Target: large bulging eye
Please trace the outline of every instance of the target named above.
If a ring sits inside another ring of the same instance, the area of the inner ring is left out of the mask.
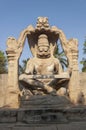
[[[42,49],[44,48],[40,47],[37,49],[41,52],[44,50]]]
[[[44,51],[47,52],[48,51],[48,47],[44,47]]]
[[[41,53],[43,50],[41,47],[40,49]]]

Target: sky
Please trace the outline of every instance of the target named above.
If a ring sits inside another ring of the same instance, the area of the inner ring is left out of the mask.
[[[74,38],[78,39],[79,47],[79,62],[82,60],[83,55],[84,57],[83,53],[82,48],[83,50],[83,44],[85,40],[86,34],[86,0],[0,0],[0,50],[4,51],[5,53],[7,45],[6,44],[7,38],[11,36],[16,38],[17,40],[19,36],[21,31],[27,27],[27,26],[32,25],[35,27],[36,25],[37,17],[41,16],[46,17],[48,17],[50,26],[56,25],[59,29],[62,29],[65,34],[67,38],[67,39]],[[27,42],[25,42],[25,46],[23,50],[22,55],[20,59],[21,61],[24,59],[26,59],[32,57],[31,53],[28,46]],[[82,65],[79,64],[79,68],[81,71]]]

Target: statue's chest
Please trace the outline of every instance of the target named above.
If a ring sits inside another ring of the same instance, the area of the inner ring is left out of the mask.
[[[40,62],[37,62],[35,65],[35,70],[36,68],[37,72],[44,74],[42,73],[46,74],[48,72],[52,72],[54,68],[54,62],[50,61],[45,62],[47,61],[42,62],[44,61]]]
[[[40,67],[45,68],[53,65],[55,63],[52,61],[39,61],[37,62],[36,62],[35,66],[38,67]]]

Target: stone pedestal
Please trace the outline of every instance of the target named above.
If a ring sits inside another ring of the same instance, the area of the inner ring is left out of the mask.
[[[0,109],[0,130],[45,130],[43,129],[48,130],[46,129],[51,130],[85,130],[86,128],[86,106],[70,106],[72,107],[69,106],[62,108],[61,107],[53,108],[38,109],[34,107],[33,110],[29,108],[15,109]]]

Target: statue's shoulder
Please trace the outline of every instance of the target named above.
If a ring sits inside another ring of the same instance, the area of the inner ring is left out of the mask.
[[[34,57],[32,58],[30,58],[27,63],[27,64],[32,65],[36,64],[34,63],[37,62],[37,59]]]
[[[34,58],[30,58],[27,63],[29,64],[30,63],[34,63],[35,59]]]
[[[54,57],[52,58],[53,62],[58,63],[59,63],[59,59]]]

